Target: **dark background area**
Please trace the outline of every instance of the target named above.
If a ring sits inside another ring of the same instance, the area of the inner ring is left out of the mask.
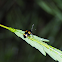
[[[24,30],[28,29],[27,30],[31,29],[33,24],[34,24],[33,30],[32,33],[39,36],[40,37],[45,38],[50,40],[50,42],[48,44],[53,46],[61,50],[62,50],[62,0],[0,0],[0,24],[6,25],[6,26],[15,28]],[[34,48],[33,48],[23,40],[15,35],[15,34],[7,30],[0,27],[0,62],[55,62],[48,54],[46,57],[39,52],[39,51]]]

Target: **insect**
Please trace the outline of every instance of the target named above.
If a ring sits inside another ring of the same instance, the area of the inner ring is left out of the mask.
[[[32,34],[32,30],[34,25],[33,23],[31,30],[26,30],[24,34],[23,33],[24,38],[26,38],[31,35],[29,34]]]
[[[23,33],[24,38],[27,38],[29,35],[30,37],[31,31],[32,30],[26,30],[24,34]]]

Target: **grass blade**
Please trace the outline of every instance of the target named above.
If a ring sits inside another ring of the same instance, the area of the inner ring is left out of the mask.
[[[32,34],[26,38],[23,37],[23,34],[26,32],[18,29],[16,29],[2,25],[0,23],[0,26],[9,30],[12,32],[14,32],[16,35],[24,40],[33,47],[34,47],[39,50],[42,54],[46,56],[46,53],[50,55],[53,59],[57,61],[62,62],[62,51],[61,51],[58,49],[51,46],[44,42],[49,42],[49,40],[41,38],[35,35],[32,35]]]

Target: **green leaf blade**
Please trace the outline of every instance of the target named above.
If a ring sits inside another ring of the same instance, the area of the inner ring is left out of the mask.
[[[53,59],[57,61],[62,62],[62,51],[59,50],[51,46],[44,42],[43,41],[47,40],[45,41],[50,41],[39,37],[35,35],[30,35],[30,37],[24,38],[23,36],[24,32],[23,33],[20,37],[26,41],[27,43],[39,50],[42,54],[46,56],[46,53],[50,55]],[[18,35],[16,32],[14,33],[17,35]],[[18,31],[18,30],[17,29],[17,31]],[[20,33],[19,32],[19,34],[20,34]],[[42,39],[42,40],[41,41],[41,39]],[[21,37],[21,36],[22,36],[22,37]]]
[[[2,25],[0,23],[0,26],[9,30],[12,32],[14,32],[16,35],[24,40],[33,47],[34,47],[39,50],[42,54],[46,56],[46,53],[50,55],[53,59],[57,61],[62,62],[62,51],[61,51],[58,49],[51,46],[44,42],[49,42],[49,40],[41,38],[35,35],[32,35],[32,34],[26,38],[23,37],[23,34],[26,32],[18,29],[16,29]]]
[[[20,33],[20,30],[16,30],[18,31],[14,31],[16,32],[14,33],[23,39],[29,44],[33,47],[34,47],[39,50],[42,54],[46,56],[46,54],[42,46],[43,45],[40,45],[37,43],[28,38],[24,38],[23,36],[24,32],[20,35],[21,31]]]

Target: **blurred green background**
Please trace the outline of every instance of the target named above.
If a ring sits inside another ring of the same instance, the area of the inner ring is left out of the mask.
[[[9,27],[11,27],[24,30],[29,30],[31,29],[33,24],[34,24],[33,30],[32,33],[39,36],[40,37],[47,39],[48,39],[51,41],[47,44],[49,44],[61,50],[62,50],[62,0],[0,0],[0,23]],[[34,48],[33,48],[23,40],[15,35],[15,34],[7,30],[0,27],[0,62],[55,62],[48,54],[46,57],[39,52],[39,51]]]

